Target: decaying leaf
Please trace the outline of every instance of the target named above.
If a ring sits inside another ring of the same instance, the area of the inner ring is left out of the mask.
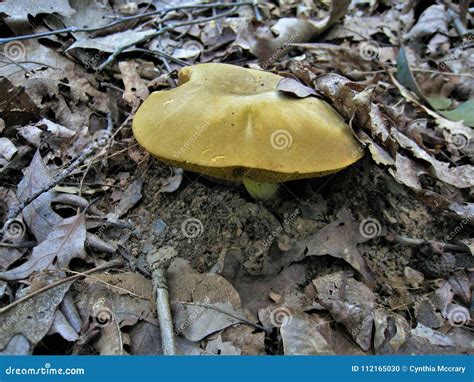
[[[54,226],[61,222],[61,217],[51,209],[51,202],[55,196],[55,191],[48,191],[43,193],[35,200],[23,210],[22,214],[26,223],[39,243],[47,238]],[[37,151],[28,167],[22,180],[18,185],[17,195],[19,200],[23,202],[27,200],[36,193],[48,186],[52,181],[52,176],[47,168],[44,164],[39,151]]]
[[[3,330],[0,330],[0,349],[4,349],[15,335],[19,334],[23,334],[29,342],[30,346],[36,345],[48,332],[55,319],[55,313],[65,294],[69,289],[72,283],[65,283],[36,295],[10,309],[6,312],[0,315],[0,326]],[[21,291],[24,296],[30,294],[44,285],[44,281],[40,281]]]
[[[367,241],[368,237],[364,237],[360,232],[362,223],[356,222],[349,211],[345,210],[340,213],[339,219],[329,224],[307,240],[307,245],[308,251],[305,256],[319,256],[328,255],[343,259],[361,274],[362,274],[369,284],[373,285],[374,281],[374,277],[372,272],[357,248],[357,244]],[[379,236],[382,232],[377,233]]]
[[[241,304],[240,297],[230,283],[220,276],[213,274],[200,274],[193,270],[186,261],[178,258],[171,265],[169,271],[170,297],[174,314],[173,318],[176,331],[192,341],[198,341],[213,333],[245,320],[246,316]]]
[[[54,226],[48,236],[41,244],[34,248],[30,258],[23,264],[15,268],[5,272],[0,272],[0,279],[9,280],[17,280],[26,278],[34,272],[40,272],[49,269],[60,268],[66,268],[71,260],[75,258],[85,259],[86,255],[84,247],[86,237],[85,216],[83,212],[79,214],[63,220]]]
[[[326,307],[337,322],[342,323],[349,332],[354,340],[362,349],[366,351],[370,349],[372,342],[374,314],[375,300],[375,295],[363,284],[353,279],[346,272],[338,272],[313,280],[313,283],[316,288],[318,300],[322,306]]]
[[[312,319],[311,315],[303,313],[293,313],[287,323],[283,325],[280,329],[284,347],[284,353],[287,355],[334,355],[333,350],[318,329],[319,325],[318,320]]]

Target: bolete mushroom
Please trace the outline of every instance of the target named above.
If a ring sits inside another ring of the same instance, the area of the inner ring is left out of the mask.
[[[179,86],[171,90],[154,92],[146,99],[137,112],[133,121],[133,133],[139,144],[154,156],[165,163],[216,178],[242,182],[252,196],[258,199],[266,199],[275,193],[279,183],[292,180],[323,176],[342,170],[362,157],[363,151],[353,136],[350,129],[339,114],[326,102],[315,97],[295,98],[278,91],[276,86],[282,77],[269,72],[242,68],[234,65],[209,63],[186,67],[178,72]]]

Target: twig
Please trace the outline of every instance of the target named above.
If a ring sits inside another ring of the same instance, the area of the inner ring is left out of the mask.
[[[172,355],[176,354],[172,322],[171,310],[170,310],[168,289],[166,277],[166,269],[162,268],[157,268],[152,273],[152,277],[154,288],[156,291],[156,296],[157,310],[162,338],[163,346],[163,355]]]
[[[421,72],[432,73],[437,74],[454,76],[467,77],[473,78],[474,76],[474,75],[466,73],[455,73],[439,71],[426,69],[421,69],[411,68],[409,69],[413,72]]]
[[[73,173],[76,168],[95,150],[106,145],[109,140],[105,137],[102,139],[98,139],[87,147],[63,170],[53,178],[52,182],[36,192],[9,212],[8,217],[0,233],[3,235],[11,223],[23,210],[25,208],[43,194],[56,186],[66,178]],[[108,125],[113,127],[110,112],[108,115]],[[109,127],[107,131],[108,136],[110,136]]]
[[[17,305],[31,298],[48,290],[68,282],[73,281],[90,274],[99,271],[121,264],[123,260],[113,260],[106,263],[82,273],[73,275],[57,281],[51,284],[45,286],[37,290],[30,294],[25,296],[2,308],[0,308],[0,315],[11,309]]]
[[[153,285],[156,295],[156,301],[160,330],[162,338],[163,354],[166,355],[172,355],[176,354],[174,338],[173,323],[170,309],[168,288],[166,275],[166,271],[171,262],[177,255],[176,250],[172,247],[161,247],[158,251],[147,255],[147,260],[152,276]]]
[[[16,243],[10,243],[0,242],[0,247],[15,248],[32,248],[36,246],[37,244],[36,242],[32,241],[26,241],[28,242]]]
[[[137,41],[122,46],[113,52],[97,69],[99,71],[103,70],[106,66],[113,62],[121,53],[127,49],[153,39],[166,32],[184,26],[192,25],[206,22],[211,21],[230,15],[234,13],[237,6],[228,11],[222,13],[215,16],[183,22],[177,23],[163,27],[156,31],[156,32],[149,35],[145,36]],[[244,5],[248,5],[248,3],[239,3],[239,6]]]
[[[148,54],[162,58],[165,58],[182,66],[189,66],[189,64],[182,60],[176,58],[162,51],[145,49],[139,48],[137,48],[133,50],[136,51],[141,52],[147,54]]]
[[[459,245],[428,240],[423,239],[411,238],[400,235],[393,233],[391,233],[385,237],[387,240],[406,245],[411,246],[435,245],[442,247],[443,249],[461,252],[466,252],[466,248]]]
[[[221,3],[199,4],[192,4],[172,7],[161,10],[149,12],[141,14],[121,17],[120,19],[103,26],[97,27],[87,27],[83,28],[79,27],[71,27],[33,34],[16,36],[5,38],[0,38],[0,44],[4,44],[13,41],[20,41],[38,38],[67,33],[90,32],[95,32],[107,29],[125,22],[158,15],[163,15],[173,11],[196,8],[224,8],[248,5],[253,5],[256,1],[243,1],[245,2],[231,3]]]

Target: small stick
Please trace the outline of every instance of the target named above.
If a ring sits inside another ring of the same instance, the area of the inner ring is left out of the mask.
[[[246,5],[250,5],[247,3],[238,3],[235,7],[228,11],[219,14],[215,16],[199,19],[184,22],[180,22],[170,25],[161,28],[154,33],[152,33],[149,35],[145,36],[139,40],[125,45],[121,47],[116,50],[99,66],[98,66],[97,70],[101,71],[108,65],[114,61],[121,53],[127,49],[140,44],[148,41],[155,38],[164,33],[175,29],[179,27],[192,25],[206,22],[216,20],[223,17],[228,16],[234,13],[237,6]]]
[[[0,233],[4,234],[11,223],[23,210],[25,208],[43,194],[56,186],[60,183],[67,177],[73,173],[76,168],[96,149],[106,145],[110,139],[103,138],[105,139],[98,139],[83,150],[81,154],[76,157],[68,166],[53,178],[52,182],[41,189],[32,195],[9,212],[9,214],[3,228]],[[113,126],[110,112],[107,117],[108,119],[108,127],[106,132],[107,136],[110,136],[110,132]]]
[[[396,242],[397,243],[406,245],[410,246],[435,245],[440,245],[443,249],[462,252],[464,252],[467,250],[465,248],[459,245],[453,244],[434,241],[422,239],[412,238],[407,237],[392,233],[386,236],[387,240]]]
[[[209,9],[216,8],[226,8],[254,4],[254,1],[243,1],[245,2],[231,3],[221,3],[199,4],[193,4],[178,6],[156,11],[149,12],[141,14],[123,17],[106,25],[99,27],[87,27],[83,28],[74,26],[72,27],[64,28],[51,31],[38,33],[35,34],[23,35],[5,38],[0,38],[0,44],[4,44],[13,41],[20,41],[44,37],[66,33],[89,32],[95,32],[107,29],[120,24],[130,21],[157,15],[166,14],[174,11],[186,9],[199,8]]]
[[[36,242],[32,241],[28,241],[26,242],[16,243],[12,243],[0,242],[0,247],[13,248],[32,248],[36,246],[37,244]]]
[[[54,288],[67,282],[74,281],[87,275],[98,271],[103,270],[122,263],[122,259],[118,260],[113,260],[89,270],[86,271],[79,274],[76,274],[57,281],[51,284],[45,286],[37,290],[30,294],[25,296],[2,308],[0,308],[0,314],[2,314],[19,304],[29,299],[50,289]]]
[[[166,278],[166,270],[163,268],[158,268],[152,272],[153,285],[156,291],[156,296],[157,310],[162,338],[164,355],[172,355],[176,354],[173,331],[172,319],[169,301],[169,296]]]
[[[177,255],[176,250],[172,247],[161,247],[158,251],[147,255],[147,260],[152,276],[153,285],[156,295],[156,301],[158,317],[162,339],[163,353],[165,355],[172,355],[176,354],[176,350],[174,338],[173,324],[169,300],[168,286],[167,284],[166,271],[171,262]]]

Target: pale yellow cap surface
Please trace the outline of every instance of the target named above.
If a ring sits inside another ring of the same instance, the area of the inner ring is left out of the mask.
[[[281,77],[269,72],[247,69],[231,65],[210,63],[183,68],[179,73],[179,86],[171,90],[152,93],[139,108],[133,120],[133,133],[140,145],[157,158],[167,163],[214,177],[239,181],[246,177],[257,181],[278,182],[324,175],[343,169],[363,157],[363,151],[340,115],[326,102],[315,97],[295,98],[279,92],[276,88]]]

